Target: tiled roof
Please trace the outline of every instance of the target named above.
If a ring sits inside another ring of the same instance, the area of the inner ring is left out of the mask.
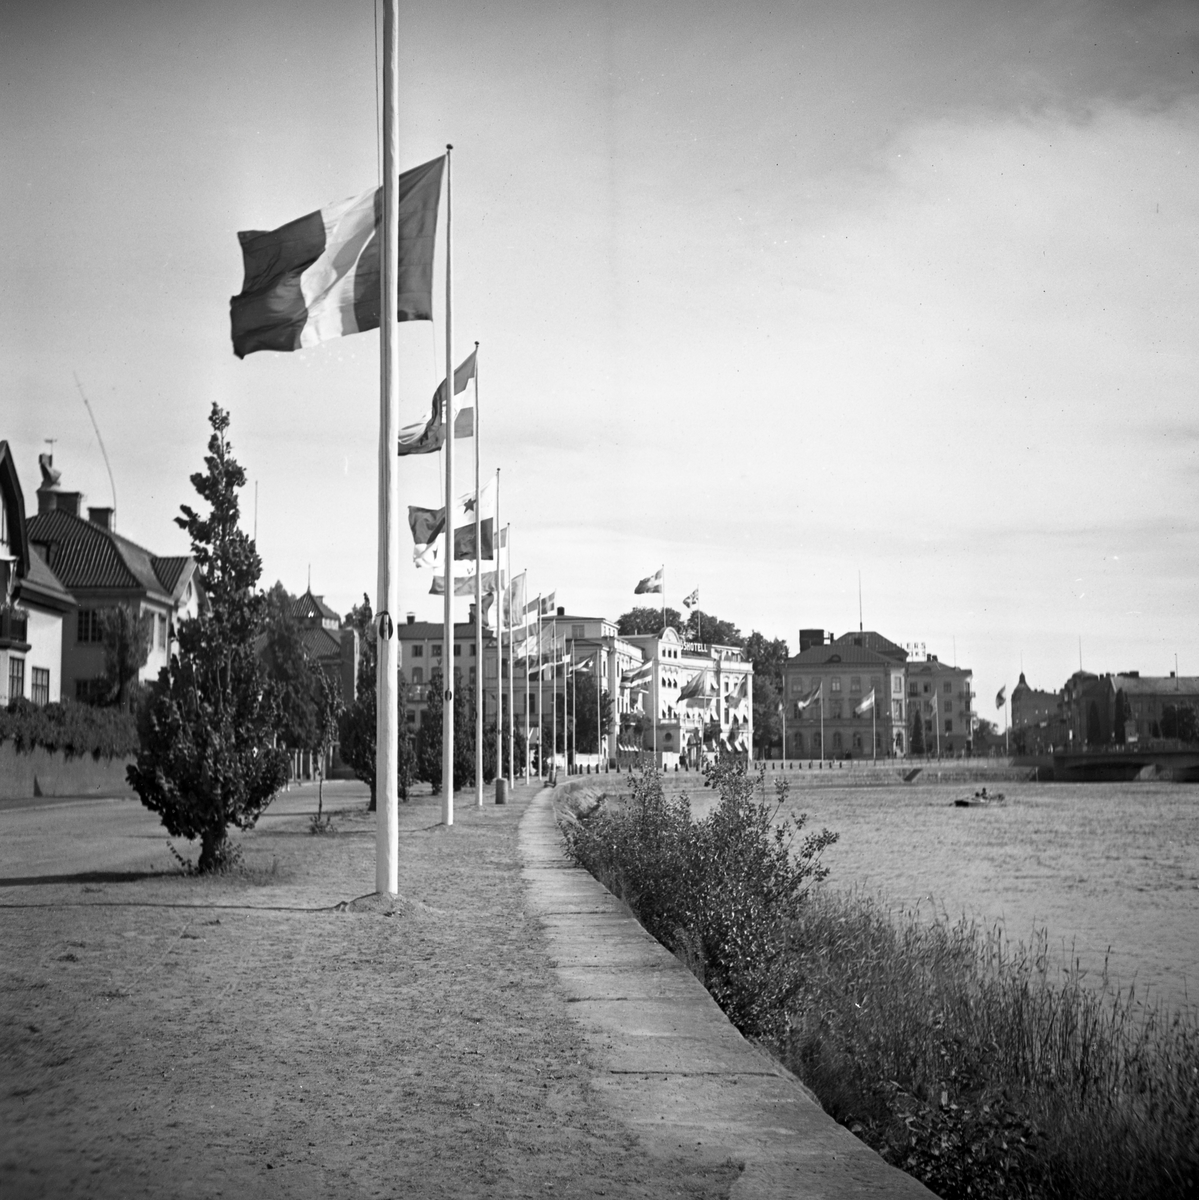
[[[168,558],[153,557],[152,562],[156,575],[166,592],[170,595],[175,595],[187,569],[193,562],[192,556],[177,556]]]
[[[32,552],[30,556],[27,573],[20,583],[20,594],[33,600],[42,599],[48,600],[52,604],[75,605],[74,599],[37,552]]]
[[[972,671],[968,668],[956,667],[938,660],[921,660],[907,662],[907,672],[909,676],[954,673],[961,675],[971,675]]]
[[[299,630],[299,637],[308,655],[314,659],[323,659],[341,656],[341,630],[332,630],[322,627],[310,627]]]
[[[901,662],[906,661],[908,654],[904,649],[875,631],[863,631],[844,634],[831,643],[835,646],[853,645],[877,652],[885,657],[896,659]]]
[[[1115,675],[1110,678],[1113,689],[1121,689],[1128,695],[1155,695],[1168,700],[1170,693],[1192,696],[1199,692],[1199,677],[1150,677]]]
[[[317,616],[328,619],[340,621],[340,614],[323,602],[323,596],[313,594],[309,591],[295,599],[292,608],[292,615],[298,618]]]
[[[847,665],[868,666],[897,666],[894,659],[862,647],[834,643],[814,646],[787,660],[786,666],[807,668],[838,663]]]
[[[27,524],[31,541],[53,547],[49,564],[55,574],[70,591],[92,589],[141,590],[158,598],[169,600],[171,596],[155,569],[156,562],[173,563],[172,559],[156,560],[151,553],[122,536],[62,510],[55,509],[32,517]]]

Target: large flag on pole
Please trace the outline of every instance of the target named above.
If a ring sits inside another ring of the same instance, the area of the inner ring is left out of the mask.
[[[430,416],[425,420],[401,428],[398,437],[398,452],[401,456],[437,452],[444,446],[445,436],[443,413],[445,382],[443,378],[438,385],[432,400]],[[454,395],[462,393],[476,373],[476,351],[472,352],[454,372]],[[455,404],[454,431],[455,438],[472,437],[474,433],[474,407],[459,408]]]
[[[664,568],[660,568],[657,572],[650,576],[642,579],[638,582],[634,590],[634,594],[661,593],[663,589],[663,574]]]
[[[240,358],[259,350],[291,351],[380,326],[380,226],[382,218],[382,188],[373,188],[357,196],[334,203],[271,231],[239,231],[245,271],[242,292],[230,300],[231,331],[234,353]],[[434,243],[444,160],[443,156],[399,175],[398,321],[430,320]]]
[[[819,700],[822,694],[822,682],[804,696],[795,701],[797,715],[801,714],[808,708]]]
[[[504,624],[511,629],[516,621],[525,610],[526,571],[521,574],[512,578],[508,591],[504,598]]]
[[[679,692],[678,699],[680,703],[714,694],[715,686],[711,676],[711,672],[706,670],[699,670],[692,678]]]
[[[475,592],[475,573],[471,570],[467,575],[454,577],[454,596],[473,596]],[[493,594],[496,590],[496,575],[494,571],[482,573],[480,582],[483,595]],[[429,595],[444,595],[445,587],[445,575],[435,575],[432,580]]]
[[[862,715],[873,710],[875,705],[875,692],[873,688],[871,690],[854,709],[855,715]]]

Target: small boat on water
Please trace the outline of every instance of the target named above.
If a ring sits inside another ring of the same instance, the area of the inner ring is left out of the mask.
[[[984,786],[971,797],[959,797],[952,802],[954,807],[980,807],[1002,802],[1005,798],[1003,793],[989,793]]]

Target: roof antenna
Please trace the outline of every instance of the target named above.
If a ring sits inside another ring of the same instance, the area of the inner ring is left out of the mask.
[[[49,464],[47,465],[53,466],[53,458],[54,446],[58,438],[45,438],[44,441],[50,446],[49,459]]]
[[[311,564],[308,564],[308,571],[307,590],[310,595],[311,593]]]
[[[859,632],[860,634],[864,632],[864,628],[862,614],[862,598],[861,573],[859,569]]]
[[[76,372],[73,373],[77,387],[87,410],[97,438],[110,480],[113,513],[112,520],[112,529],[116,528],[117,502],[115,488],[115,484],[106,450],[92,409]]]

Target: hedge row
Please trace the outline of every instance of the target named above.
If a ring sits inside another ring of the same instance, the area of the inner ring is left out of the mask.
[[[18,753],[30,753],[39,747],[53,753],[61,750],[67,759],[83,757],[89,754],[96,760],[130,756],[139,750],[139,740],[135,718],[129,713],[110,708],[101,708],[70,702],[52,703],[39,707],[24,699],[17,699],[0,711],[0,744],[11,739]]]

